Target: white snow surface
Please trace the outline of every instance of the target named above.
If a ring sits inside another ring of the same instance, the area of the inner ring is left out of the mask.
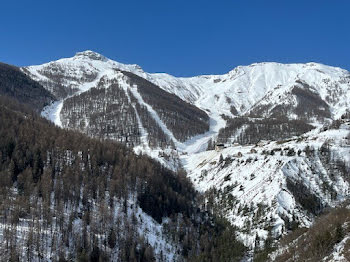
[[[323,100],[328,96],[337,96],[334,101],[330,101],[331,108],[337,113],[341,114],[345,104],[349,104],[350,100],[349,87],[349,72],[340,68],[333,67],[315,63],[299,64],[284,64],[269,62],[271,63],[258,63],[247,66],[239,66],[228,73],[223,75],[213,75],[199,76],[188,78],[177,78],[173,76],[165,74],[148,74],[148,79],[161,87],[165,90],[175,94],[181,98],[196,105],[202,109],[214,110],[222,114],[226,114],[230,115],[230,106],[233,105],[237,110],[239,114],[247,113],[252,107],[258,103],[263,104],[269,103],[279,104],[281,99],[281,94],[287,94],[296,83],[296,79],[308,83]],[[339,94],[345,95],[341,98]]]
[[[63,100],[59,100],[59,101],[52,102],[51,104],[45,107],[41,113],[41,117],[42,116],[54,123],[56,125],[60,127],[62,127],[62,123],[60,117],[60,113],[63,106]]]
[[[346,125],[339,130],[315,131],[305,134],[303,139],[293,138],[283,143],[271,141],[266,141],[257,145],[239,146],[230,146],[218,152],[213,150],[194,154],[181,156],[184,167],[188,172],[189,176],[196,188],[202,192],[215,188],[233,196],[236,201],[233,208],[225,211],[226,217],[235,225],[243,231],[238,236],[249,246],[253,247],[256,234],[261,238],[266,238],[267,232],[264,228],[264,220],[272,222],[274,235],[278,236],[285,232],[285,223],[281,216],[291,219],[294,214],[302,224],[302,226],[309,227],[313,220],[313,216],[309,214],[298,205],[295,198],[286,185],[286,179],[288,178],[300,181],[313,193],[320,197],[325,205],[335,206],[347,197],[349,190],[349,184],[340,176],[333,181],[328,175],[318,157],[311,159],[305,155],[304,149],[309,146],[318,150],[326,140],[330,143],[334,157],[350,162],[350,147],[346,145],[346,137],[350,130]],[[240,207],[251,207],[254,215],[261,204],[265,205],[263,219],[253,226],[252,213],[239,211]],[[331,199],[330,194],[322,190],[324,181],[330,184],[337,193],[337,199]],[[280,151],[276,151],[274,155],[267,154],[262,152],[269,152],[274,149],[280,149],[284,155],[280,155]],[[287,151],[292,147],[296,153],[294,156],[288,156]],[[246,233],[247,223],[250,223],[251,232]],[[301,149],[301,155],[296,154]],[[223,161],[219,162],[222,154]]]

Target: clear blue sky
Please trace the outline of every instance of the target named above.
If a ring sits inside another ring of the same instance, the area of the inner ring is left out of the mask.
[[[224,73],[238,65],[245,65],[256,62],[273,61],[286,63],[314,61],[350,69],[350,0],[296,0],[292,1],[280,0],[251,0],[203,1],[179,0],[108,1],[48,0],[18,1],[3,0],[0,6],[0,61],[16,65],[28,65],[44,63],[59,58],[72,56],[78,51],[90,49],[123,63],[136,63],[149,72],[165,72],[179,76],[187,76],[212,73]]]

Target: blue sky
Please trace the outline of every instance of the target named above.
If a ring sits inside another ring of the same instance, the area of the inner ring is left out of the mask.
[[[188,76],[202,74],[219,74],[227,72],[237,65],[245,65],[256,62],[273,61],[287,63],[312,61],[342,67],[350,70],[350,0],[320,0],[288,1],[284,0],[198,1],[183,0],[171,1],[166,0],[122,1],[91,1],[65,0],[55,1],[45,0],[28,1],[5,0],[0,3],[0,61],[21,66],[26,65],[38,64],[65,57],[73,56],[76,52],[91,49],[119,62],[139,64],[147,72],[165,72],[179,76]]]

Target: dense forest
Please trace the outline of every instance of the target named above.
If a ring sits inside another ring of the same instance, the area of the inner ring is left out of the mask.
[[[297,97],[298,104],[294,111],[296,115],[298,115],[299,119],[310,119],[315,116],[317,119],[330,118],[331,114],[328,104],[324,101],[322,99],[319,95],[313,92],[311,87],[305,83],[299,81],[299,84],[303,87],[296,86],[292,89],[292,93]]]
[[[294,105],[289,101],[277,105],[273,104],[269,104],[259,105],[251,109],[248,115],[251,117],[263,117],[284,118],[293,116],[294,120],[296,118],[307,122],[311,120],[316,119],[321,122],[328,118],[331,118],[331,112],[328,104],[315,92],[313,87],[304,82],[300,80],[296,80],[295,84],[290,92],[294,97],[296,101],[296,105]],[[266,98],[271,94],[267,94]]]
[[[182,100],[178,97],[163,90],[154,84],[130,72],[122,72],[129,77],[129,82],[131,86],[136,86],[137,89],[146,103],[152,106],[152,107],[158,114],[161,119],[172,132],[174,134],[175,138],[182,142],[193,136],[203,133],[209,130],[209,117],[205,112],[190,104]]]
[[[106,139],[112,139],[126,144],[132,147],[140,144],[140,132],[135,112],[124,90],[120,87],[116,81],[101,79],[97,86],[92,88],[86,92],[80,94],[69,98],[64,101],[63,107],[61,113],[62,125],[71,129],[78,130],[92,137]]]
[[[301,120],[289,120],[286,118],[272,118],[254,119],[246,117],[239,117],[235,118],[231,118],[227,120],[226,127],[220,130],[218,136],[218,143],[225,143],[229,142],[233,143],[246,144],[255,144],[262,140],[279,140],[289,138],[293,136],[297,136],[307,132],[313,129],[313,127]]]
[[[14,98],[20,102],[29,106],[33,108],[35,111],[40,112],[44,106],[48,105],[52,101],[54,100],[54,97],[38,83],[29,78],[27,75],[20,71],[20,69],[14,66],[8,65],[0,62],[0,95]]]
[[[129,149],[120,144],[108,140],[102,141],[90,138],[80,133],[58,128],[15,101],[3,97],[0,106],[0,182],[0,211],[1,235],[0,256],[4,259],[10,261],[26,260],[31,261],[44,261],[48,259],[56,261],[167,261],[170,253],[175,260],[202,261],[239,261],[246,249],[235,237],[235,229],[221,218],[216,218],[210,208],[200,204],[201,197],[194,189],[184,174],[171,172],[146,156],[136,155]],[[162,225],[155,243],[150,242],[149,232],[153,230],[151,225]]]
[[[135,105],[134,109],[135,109],[137,113],[140,118],[141,123],[143,127],[147,131],[148,135],[148,142],[150,147],[153,148],[158,148],[156,147],[164,148],[169,146],[173,148],[174,146],[173,141],[166,135],[162,129],[150,114],[146,107],[145,106],[140,104],[134,96],[130,90],[128,90],[128,94],[133,105]]]
[[[96,86],[83,93],[65,99],[61,113],[61,119],[63,126],[74,130],[78,130],[94,138],[109,139],[120,142],[130,147],[136,146],[140,144],[140,140],[142,135],[146,136],[150,148],[160,148],[173,147],[173,142],[165,133],[150,114],[146,107],[139,103],[130,90],[125,91],[120,85],[117,80],[111,80],[103,77]],[[141,134],[143,127],[148,134]]]

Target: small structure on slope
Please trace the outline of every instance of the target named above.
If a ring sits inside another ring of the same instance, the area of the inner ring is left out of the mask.
[[[215,151],[219,152],[223,150],[225,147],[225,145],[223,144],[216,144],[215,147]]]

